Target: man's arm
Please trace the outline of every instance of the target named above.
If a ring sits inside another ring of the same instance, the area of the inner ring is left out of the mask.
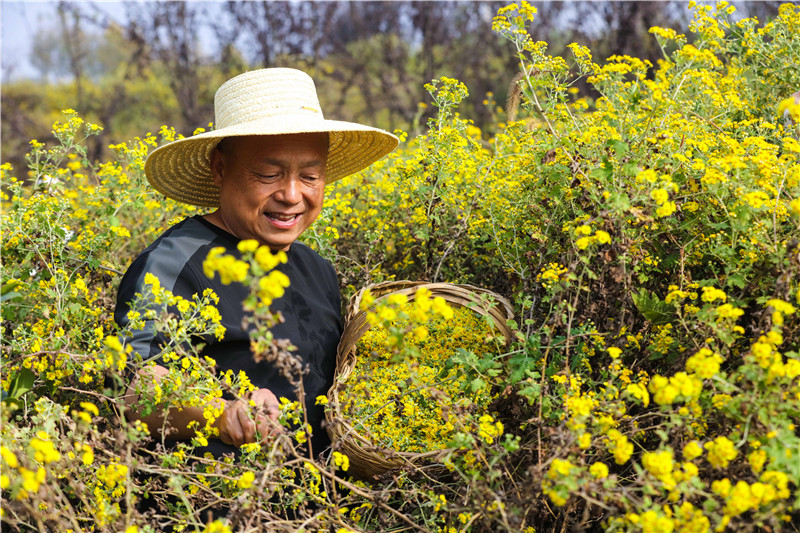
[[[223,413],[212,424],[219,430],[219,438],[226,444],[240,446],[246,443],[256,442],[256,432],[261,435],[261,441],[281,431],[277,422],[279,411],[279,403],[274,394],[268,389],[263,388],[255,391],[250,395],[249,402],[244,400],[217,400],[223,407]],[[126,411],[128,420],[139,420],[147,424],[147,427],[160,433],[164,431],[164,438],[171,440],[187,440],[197,435],[193,426],[189,427],[193,421],[196,427],[203,427],[206,423],[202,408],[187,406],[156,410],[146,416],[141,416],[135,406],[140,397],[136,392],[136,382],[142,378],[160,382],[170,371],[164,366],[157,365],[140,369],[128,388],[125,398],[126,405],[130,408]]]

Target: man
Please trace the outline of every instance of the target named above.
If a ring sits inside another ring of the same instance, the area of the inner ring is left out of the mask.
[[[289,261],[279,267],[291,280],[285,295],[274,302],[272,310],[282,314],[284,321],[273,328],[274,337],[289,339],[309,371],[303,378],[307,415],[312,428],[312,448],[316,454],[327,445],[327,433],[322,429],[323,407],[315,405],[315,397],[326,394],[332,383],[337,346],[342,329],[338,284],[333,266],[297,240],[321,212],[326,184],[367,167],[397,147],[398,138],[384,131],[354,123],[326,120],[322,115],[312,78],[295,69],[263,69],[236,76],[221,86],[215,96],[216,130],[161,146],[148,157],[144,170],[152,186],[169,197],[186,203],[217,208],[207,215],[188,218],[165,232],[133,262],[120,284],[115,321],[125,327],[130,303],[137,292],[141,293],[145,274],[156,274],[162,286],[185,299],[210,287],[220,298],[219,309],[226,332],[222,341],[210,341],[202,353],[214,359],[219,370],[244,370],[257,390],[248,398],[256,404],[255,413],[247,401],[228,398],[216,423],[220,440],[211,442],[207,450],[218,456],[271,433],[270,421],[262,413],[276,420],[280,396],[294,399],[294,388],[270,362],[256,362],[250,352],[249,332],[244,328],[242,302],[248,292],[242,284],[223,285],[217,277],[210,279],[203,273],[202,263],[211,248],[221,246],[234,255],[240,240],[254,239],[274,252],[285,251]],[[186,407],[151,413],[147,418],[132,412],[152,429],[166,428],[165,439],[188,439],[194,436],[192,421],[205,425],[202,409]],[[133,333],[130,342],[143,359],[157,362],[152,371],[158,380],[169,372],[159,355],[163,341],[147,327]],[[131,386],[127,398],[132,406],[136,398]]]

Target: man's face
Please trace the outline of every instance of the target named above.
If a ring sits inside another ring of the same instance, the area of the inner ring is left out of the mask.
[[[254,239],[275,251],[285,250],[310,226],[320,213],[323,204],[328,137],[324,132],[286,135],[237,137],[228,138],[211,155],[211,167],[215,184],[220,187],[220,208],[213,216],[228,231],[241,239]]]

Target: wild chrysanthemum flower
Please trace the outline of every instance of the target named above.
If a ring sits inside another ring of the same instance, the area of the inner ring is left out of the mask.
[[[708,460],[714,467],[721,468],[727,467],[730,461],[734,459],[739,454],[733,443],[726,436],[721,436],[712,441],[706,443],[704,447],[708,452]]]

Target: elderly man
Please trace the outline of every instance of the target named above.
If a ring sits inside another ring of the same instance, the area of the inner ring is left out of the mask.
[[[260,411],[277,418],[278,397],[295,398],[293,387],[270,362],[256,362],[250,352],[249,332],[244,327],[242,302],[248,292],[242,284],[223,285],[217,277],[210,279],[203,273],[202,263],[211,248],[221,246],[234,255],[240,240],[253,239],[275,251],[286,251],[289,261],[279,267],[291,280],[285,295],[273,303],[273,310],[282,314],[284,321],[273,328],[274,337],[289,339],[309,371],[303,378],[307,415],[312,427],[312,449],[318,453],[328,444],[326,432],[322,428],[323,410],[313,402],[318,395],[324,395],[332,384],[337,346],[342,328],[338,282],[332,265],[297,240],[321,212],[326,184],[363,169],[395,148],[399,140],[388,132],[357,124],[323,119],[312,78],[295,69],[263,69],[236,76],[221,86],[215,96],[216,130],[161,146],[148,157],[145,169],[150,184],[167,196],[186,203],[217,208],[209,214],[188,218],[166,231],[133,262],[120,284],[115,319],[122,327],[128,323],[127,313],[134,295],[141,291],[146,273],[157,275],[162,286],[186,298],[210,288],[221,298],[219,308],[226,331],[222,341],[211,341],[202,352],[215,360],[218,370],[244,370],[257,389],[250,397]],[[218,457],[271,432],[269,422],[262,414],[254,417],[248,402],[228,397],[216,425],[220,440],[211,440],[208,450]],[[166,428],[164,436],[169,439],[188,439],[194,435],[192,422],[205,423],[201,409],[187,407],[156,412],[141,418],[153,429]],[[149,327],[134,332],[130,341],[143,360],[157,362],[153,370],[158,380],[168,372],[160,353],[163,342]],[[129,388],[128,398],[132,406],[136,397]]]

